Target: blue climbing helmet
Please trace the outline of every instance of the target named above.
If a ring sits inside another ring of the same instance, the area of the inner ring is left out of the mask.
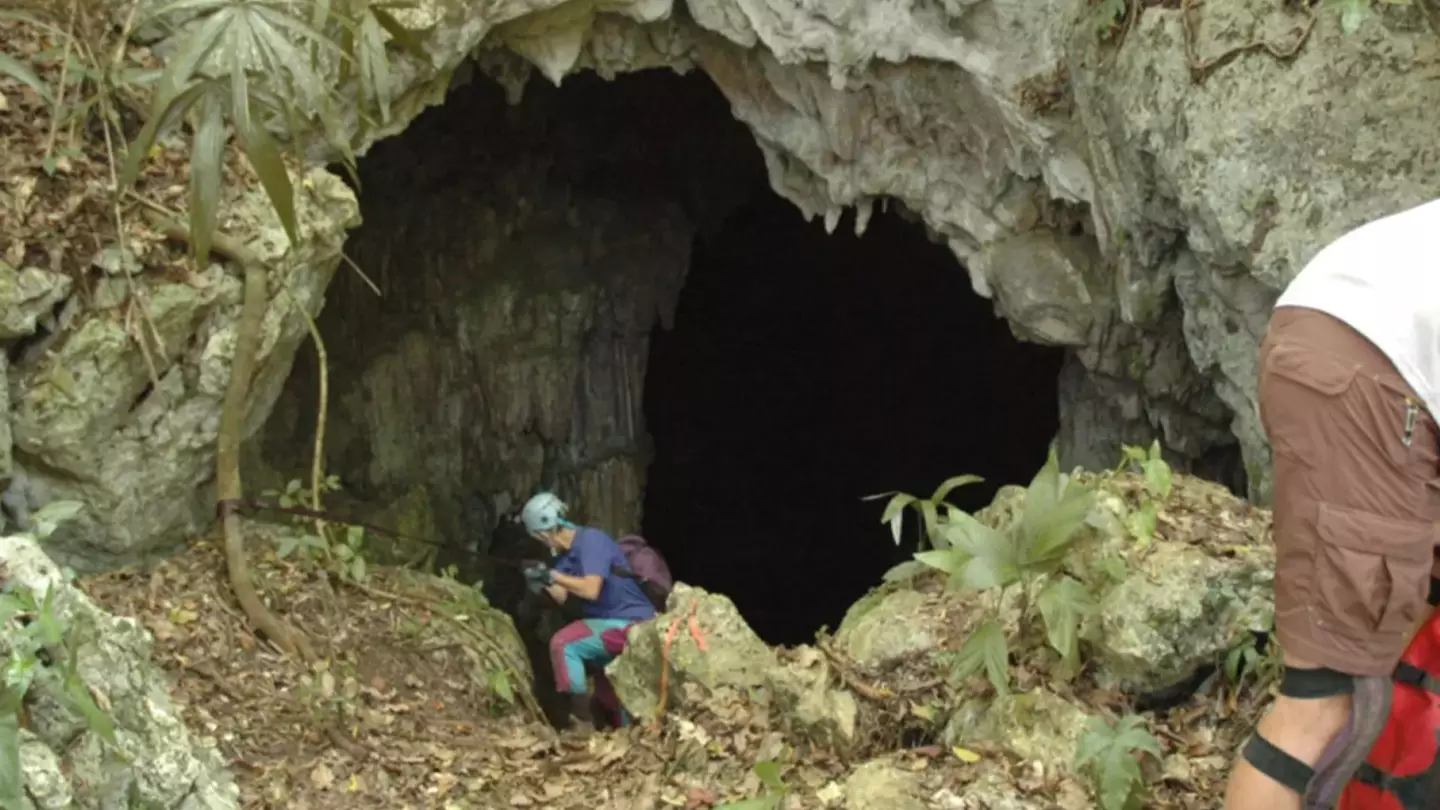
[[[552,493],[547,491],[538,493],[528,500],[522,510],[521,516],[524,527],[528,533],[534,536],[562,527],[572,528],[575,526],[564,518],[568,506]]]

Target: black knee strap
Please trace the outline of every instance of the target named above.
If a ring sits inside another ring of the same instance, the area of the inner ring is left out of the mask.
[[[1304,669],[1287,667],[1279,687],[1280,695],[1302,699],[1316,699],[1354,693],[1355,684],[1353,676],[1327,668]]]
[[[1274,745],[1260,735],[1257,731],[1251,738],[1243,750],[1242,756],[1260,772],[1295,792],[1298,796],[1304,796],[1315,771],[1309,766]]]
[[[1430,586],[1427,600],[1428,604],[1432,607],[1440,606],[1440,578],[1431,577]]]

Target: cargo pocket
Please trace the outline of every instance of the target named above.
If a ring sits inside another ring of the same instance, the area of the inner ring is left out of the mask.
[[[1315,445],[1325,441],[1325,429],[1314,408],[1317,399],[1330,400],[1345,394],[1352,386],[1357,374],[1357,367],[1316,349],[1294,343],[1278,343],[1266,355],[1262,371],[1260,396],[1263,420],[1269,439],[1276,450],[1303,457],[1311,454]]]
[[[1433,558],[1435,528],[1432,522],[1396,519],[1320,503],[1317,524],[1319,539],[1315,560],[1313,600],[1328,630],[1354,639],[1408,633],[1426,605]]]

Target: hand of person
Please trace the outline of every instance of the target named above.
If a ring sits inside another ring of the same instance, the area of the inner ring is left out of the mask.
[[[524,573],[527,583],[527,589],[532,593],[538,594],[547,586],[554,583],[554,570],[542,564],[537,564],[524,569]]]

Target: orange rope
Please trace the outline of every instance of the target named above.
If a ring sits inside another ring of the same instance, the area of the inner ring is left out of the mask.
[[[669,652],[679,629],[682,618],[677,616],[670,621],[662,650],[661,672],[660,679],[658,706],[651,725],[652,731],[659,728],[660,718],[664,715],[668,694],[668,676]],[[695,614],[698,607],[698,601],[692,601],[686,616],[689,633],[702,652],[708,652],[708,647]]]

